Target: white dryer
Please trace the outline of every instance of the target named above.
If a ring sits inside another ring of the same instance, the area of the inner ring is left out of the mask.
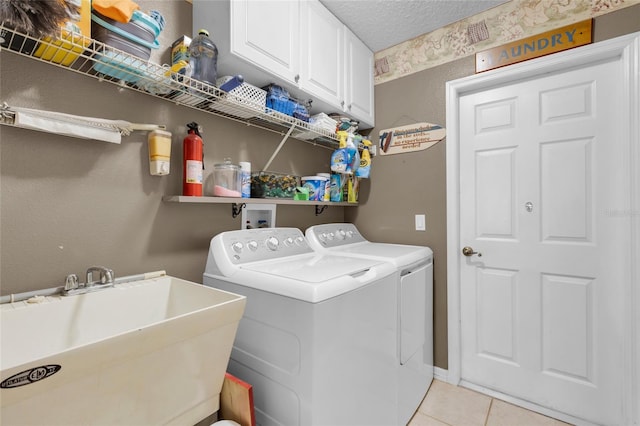
[[[398,413],[397,424],[406,425],[417,409],[433,381],[433,252],[429,247],[420,246],[369,242],[352,223],[335,223],[312,226],[304,232],[310,246],[319,253],[330,253],[345,258],[354,258],[384,261],[393,264],[396,270],[398,313],[398,340],[397,346],[398,386]]]
[[[301,231],[295,228],[266,228],[224,232],[212,238],[203,280],[203,284],[247,296],[245,314],[240,322],[229,364],[229,372],[254,386],[254,402],[257,423],[261,425],[349,425],[395,425],[397,420],[397,369],[395,364],[397,341],[397,310],[395,269],[390,263],[314,252],[309,246]]]

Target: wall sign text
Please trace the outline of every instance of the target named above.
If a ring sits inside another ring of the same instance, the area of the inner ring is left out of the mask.
[[[565,50],[591,43],[592,41],[592,20],[590,19],[559,28],[537,35],[533,36],[484,51],[476,53],[476,73],[516,63]]]

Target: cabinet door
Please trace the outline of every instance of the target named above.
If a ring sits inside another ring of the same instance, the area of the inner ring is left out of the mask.
[[[235,54],[256,65],[269,73],[274,74],[289,82],[295,82],[299,66],[299,50],[298,25],[299,5],[297,1],[260,0],[232,0],[230,9],[231,31],[230,51]]]
[[[374,56],[372,51],[354,34],[349,30],[345,28],[345,32],[346,92],[346,99],[345,110],[346,114],[361,121],[360,127],[373,127],[375,123],[374,96]]]
[[[314,97],[319,98],[333,106],[338,112],[344,108],[344,25],[317,0],[305,0],[300,3],[300,52],[301,62],[299,88]]]

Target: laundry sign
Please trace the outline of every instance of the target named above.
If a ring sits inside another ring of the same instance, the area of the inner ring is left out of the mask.
[[[379,134],[379,145],[381,155],[386,155],[404,153],[423,150],[428,148],[445,138],[446,134],[446,129],[436,124],[426,123],[423,122],[405,126],[381,130]]]
[[[476,54],[476,73],[520,62],[580,46],[591,43],[592,41],[592,20],[585,20],[520,40],[487,50]]]

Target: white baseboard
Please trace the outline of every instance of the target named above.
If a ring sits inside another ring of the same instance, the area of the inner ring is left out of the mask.
[[[570,415],[553,410],[503,393],[467,382],[462,380],[459,385],[461,386],[489,396],[521,407],[540,414],[563,421],[576,426],[596,426],[596,425],[583,419],[577,418]]]
[[[572,416],[549,409],[496,391],[464,381],[460,381],[459,383],[453,383],[449,381],[449,373],[447,369],[443,369],[438,367],[434,367],[434,379],[457,386],[462,386],[475,391],[519,406],[532,411],[576,425],[583,426],[595,426],[595,425],[582,419],[576,418]]]
[[[445,382],[448,382],[448,370],[437,367],[434,367],[434,379]]]

